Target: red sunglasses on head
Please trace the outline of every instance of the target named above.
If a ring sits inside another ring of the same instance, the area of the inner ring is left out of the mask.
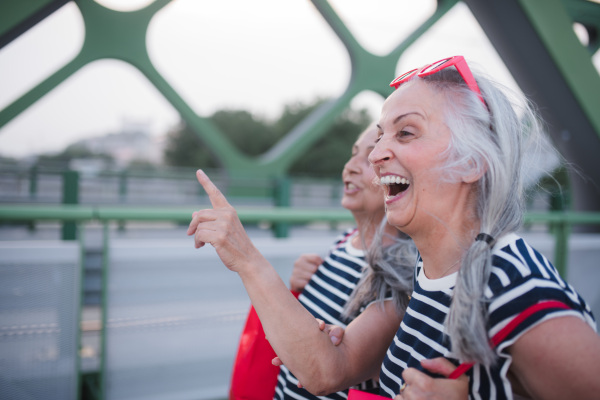
[[[482,96],[479,88],[474,77],[463,56],[452,56],[427,65],[421,68],[414,69],[399,76],[392,81],[389,86],[398,89],[398,87],[416,75],[419,77],[425,77],[436,73],[443,69],[454,66],[470,89],[477,94],[482,103],[487,107],[486,103]]]

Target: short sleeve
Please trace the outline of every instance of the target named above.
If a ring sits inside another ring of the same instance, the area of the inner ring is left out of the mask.
[[[488,333],[491,339],[508,326],[514,325],[510,332],[498,345],[499,351],[509,346],[521,335],[538,324],[551,318],[570,315],[579,317],[590,324],[595,330],[595,322],[589,307],[577,292],[561,278],[552,264],[542,255],[526,243],[523,239],[519,238],[494,251],[492,259],[492,273],[486,291],[486,296],[489,300],[488,307]]]

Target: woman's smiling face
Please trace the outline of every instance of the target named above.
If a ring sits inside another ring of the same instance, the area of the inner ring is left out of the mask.
[[[393,225],[410,235],[421,229],[427,229],[432,217],[444,220],[444,215],[452,210],[447,206],[452,200],[452,187],[457,185],[442,181],[444,151],[448,149],[451,133],[443,120],[443,114],[445,98],[419,79],[406,84],[390,95],[383,105],[381,117],[378,127],[378,142],[368,158],[384,187],[388,220]]]
[[[342,174],[344,185],[344,191],[341,203],[343,207],[355,213],[364,213],[378,218],[382,218],[384,213],[383,192],[379,186],[374,183],[376,176],[369,162],[368,157],[372,149],[374,148],[377,135],[377,129],[374,125],[370,125],[359,137],[353,146],[351,156],[345,165]]]

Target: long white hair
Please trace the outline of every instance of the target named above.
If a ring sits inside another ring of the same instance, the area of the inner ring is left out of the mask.
[[[509,91],[481,74],[474,74],[485,101],[486,107],[474,92],[469,89],[454,68],[447,68],[422,79],[446,96],[445,121],[452,133],[449,147],[443,155],[446,160],[443,170],[445,180],[457,182],[466,173],[478,172],[482,175],[475,187],[477,197],[476,214],[480,221],[479,231],[497,239],[520,228],[524,211],[524,172],[531,167],[527,161],[537,159],[532,155],[542,152],[552,153],[558,159],[557,153],[550,144],[544,133],[541,121],[533,107],[525,98],[516,94],[508,95]],[[485,241],[477,241],[473,241],[464,253],[446,323],[446,330],[450,338],[452,354],[462,361],[473,361],[489,366],[495,362],[496,356],[490,346],[486,327],[487,315],[486,298],[484,294],[491,272],[492,246]]]

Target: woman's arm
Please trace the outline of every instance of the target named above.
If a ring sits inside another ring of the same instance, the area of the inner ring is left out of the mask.
[[[328,334],[331,341],[335,346],[346,343],[350,350],[341,350],[346,352],[345,357],[352,357],[352,347],[357,347],[356,352],[363,354],[356,358],[358,370],[353,373],[351,362],[345,370],[336,367],[335,375],[323,376],[324,380],[321,384],[323,395],[346,389],[368,379],[378,380],[383,358],[399,326],[400,320],[391,301],[385,301],[382,308],[375,305],[370,306],[346,327],[351,330],[351,340],[355,343],[348,346],[344,327],[332,325],[326,325],[323,321],[317,320],[319,324],[319,329]],[[378,318],[383,316],[383,322],[390,327],[378,326],[380,336],[375,333],[371,324],[379,324]],[[272,362],[276,367],[284,364],[279,357],[275,357]],[[365,334],[361,333],[363,329],[367,330]],[[365,345],[363,350],[357,349]],[[302,384],[301,379],[298,384]]]
[[[377,378],[386,351],[398,328],[400,320],[391,301],[385,302],[383,308],[372,304],[352,322],[347,327],[341,344],[334,346],[328,334],[320,330],[316,320],[290,293],[274,270],[269,265],[268,273],[241,273],[240,275],[263,325],[267,338],[280,359],[308,391],[316,395],[324,395],[348,388],[370,378]]]
[[[513,359],[510,369],[511,374],[521,385],[529,397],[537,399],[597,399],[600,393],[600,337],[585,321],[573,316],[565,316],[551,319],[541,323],[523,334],[510,348],[510,353]]]
[[[333,345],[327,333],[321,331],[316,320],[294,297],[271,265],[254,246],[247,235],[233,207],[202,171],[198,171],[197,176],[208,195],[213,208],[195,212],[187,233],[195,235],[195,244],[197,248],[209,243],[213,246],[226,267],[238,273],[259,316],[268,339],[281,360],[311,393],[318,395],[332,393],[363,381],[377,374],[386,351],[401,321],[390,302],[386,302],[385,308],[371,306],[350,324],[345,331],[343,343],[338,346]]]

